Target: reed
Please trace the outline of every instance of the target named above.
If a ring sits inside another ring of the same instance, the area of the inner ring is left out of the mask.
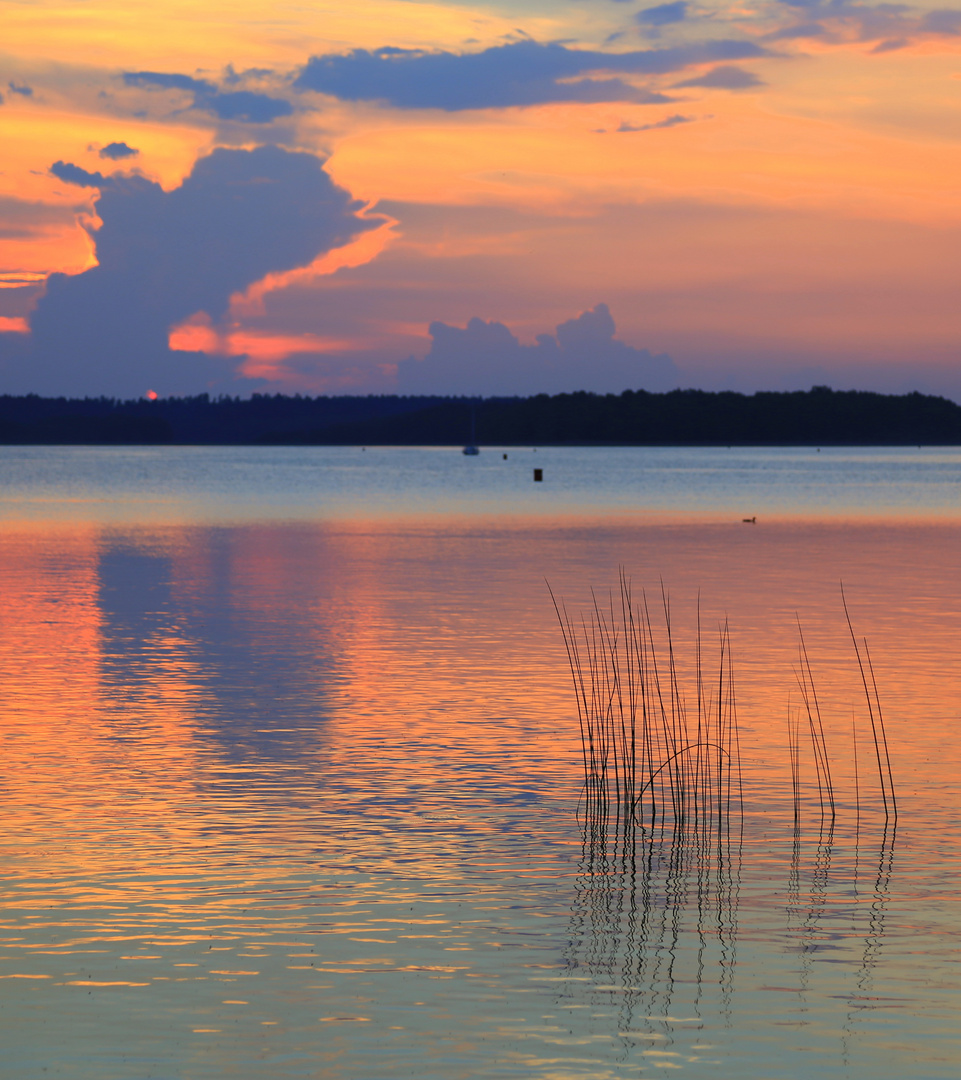
[[[821,814],[825,817],[825,796],[827,799],[827,806],[832,821],[836,816],[836,807],[833,784],[823,722],[810,664],[799,619],[796,615],[799,639],[799,666],[795,673],[806,712],[814,756]]]
[[[795,830],[799,828],[801,795],[800,778],[800,721],[799,712],[792,715],[789,698],[787,722],[788,726],[788,749],[791,771],[793,815]]]
[[[877,764],[883,804],[886,821],[891,820],[896,824],[898,814],[889,749],[877,685],[866,638],[862,638],[864,653],[864,660],[853,628],[842,583],[841,595],[845,616],[857,659],[868,710]],[[870,689],[866,674],[870,674]],[[867,663],[867,673],[864,668]]]
[[[725,620],[710,637],[703,633],[699,597],[695,633],[689,649],[680,649],[669,597],[663,586],[653,604],[642,590],[634,597],[630,581],[621,570],[618,591],[603,598],[592,592],[589,610],[576,618],[551,594],[563,635],[576,695],[584,775],[583,797],[577,808],[583,839],[566,958],[570,981],[560,980],[558,994],[579,1000],[585,986],[618,993],[617,1020],[622,1036],[659,1036],[679,989],[696,1016],[702,999],[713,993],[722,1015],[729,1015],[735,985],[741,870],[744,854],[758,850],[745,813],[730,627]],[[833,936],[837,917],[852,918],[844,937],[863,939],[862,959],[853,1000],[868,1000],[870,975],[881,947],[892,872],[897,809],[890,755],[874,670],[866,643],[851,632],[867,706],[884,807],[872,900],[859,899],[863,770],[859,770],[859,724],[852,716],[854,856],[836,819],[850,803],[841,790],[848,771],[835,756],[849,745],[826,720],[803,632],[798,619],[798,661],[794,671],[801,698],[788,697],[786,744],[794,828],[778,845],[788,864],[787,901],[788,930],[798,943],[797,985],[804,991],[830,925]],[[755,804],[766,842],[770,818],[758,799]],[[861,725],[862,748],[867,748],[866,725]]]
[[[585,826],[602,845],[631,841],[636,832],[670,831],[696,838],[698,845],[721,841],[743,821],[744,795],[730,630],[726,620],[717,627],[714,658],[709,661],[703,638],[699,597],[692,668],[683,669],[676,643],[669,595],[661,582],[658,618],[653,617],[647,592],[635,596],[623,568],[619,573],[618,591],[601,600],[592,590],[590,611],[575,619],[548,586],[563,636],[576,698],[584,779],[582,801]],[[825,725],[802,627],[798,618],[798,663],[794,673],[800,693],[800,708],[788,707],[787,740],[795,834],[800,826],[802,799],[802,726],[809,740],[823,831],[833,832],[838,804]],[[878,772],[885,822],[898,820],[889,746],[876,678],[866,640],[856,637],[842,588],[842,602],[863,686]],[[854,764],[854,802],[858,828],[861,820],[861,792],[857,753],[857,728],[852,717]]]
[[[661,621],[654,620],[646,592],[635,602],[629,578],[621,570],[618,595],[611,593],[603,604],[593,592],[591,612],[577,620],[551,595],[565,642],[576,697],[584,773],[585,819],[608,832],[630,834],[635,829],[685,829],[707,840],[721,835],[742,812],[742,787],[729,627],[725,623],[717,628],[717,654],[710,676],[705,672],[701,625],[697,620],[691,708],[687,705],[674,637],[670,599],[662,584],[660,596]]]

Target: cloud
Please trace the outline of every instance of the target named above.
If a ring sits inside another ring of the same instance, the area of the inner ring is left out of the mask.
[[[254,123],[269,123],[276,119],[293,114],[293,108],[288,101],[249,91],[218,92],[208,95],[199,95],[195,98],[194,107],[214,112],[220,119]]]
[[[899,39],[890,39],[881,42],[870,51],[874,54],[878,54],[900,50],[911,44],[908,38],[901,38]]]
[[[693,64],[754,58],[769,55],[766,49],[752,42],[722,40],[662,49],[614,53],[575,49],[556,43],[540,43],[528,39],[471,53],[430,52],[389,47],[312,57],[293,82],[296,89],[316,91],[348,101],[382,101],[401,108],[435,108],[449,111],[534,105],[551,102],[585,102],[628,101],[660,104],[670,100],[663,95],[636,87],[618,78],[580,78],[589,73],[648,75],[680,71]]]
[[[224,83],[231,85],[236,85],[249,78],[259,79],[268,77],[274,74],[273,69],[263,68],[249,68],[239,72],[235,70],[232,64],[227,64],[223,78]]]
[[[687,123],[693,122],[695,118],[676,114],[657,122],[641,125],[632,125],[626,121],[622,122],[616,130],[620,133],[639,132],[652,130],[665,129]]]
[[[163,89],[179,89],[197,93],[216,92],[216,87],[211,83],[181,74],[143,71],[139,72],[124,72],[123,79],[126,86],[153,87]]]
[[[76,186],[98,188],[102,190],[113,186],[113,180],[98,172],[90,172],[76,165],[62,161],[56,161],[50,168],[50,173],[65,183]]]
[[[938,9],[926,13],[921,20],[919,28],[922,32],[951,36],[961,35],[961,10],[953,9]]]
[[[126,86],[153,89],[175,89],[193,94],[192,108],[212,112],[221,119],[261,124],[269,123],[276,119],[293,114],[293,108],[288,101],[248,90],[222,92],[211,82],[180,74],[142,71],[123,73],[123,79]],[[239,77],[231,71],[233,82]]]
[[[619,393],[625,389],[667,390],[677,386],[680,376],[670,357],[639,350],[615,338],[616,327],[607,305],[603,303],[557,326],[555,335],[540,334],[534,346],[524,346],[503,323],[472,318],[464,329],[436,321],[430,325],[431,349],[423,360],[411,358],[398,365],[397,383],[401,393],[450,393],[480,395],[501,395],[551,393],[584,390]]]
[[[91,233],[99,265],[79,275],[54,274],[30,319],[32,337],[30,363],[6,373],[5,384],[19,383],[22,389],[56,393],[141,395],[149,385],[162,392],[200,392],[215,378],[229,379],[234,363],[168,349],[169,329],[202,310],[216,323],[227,311],[231,296],[269,274],[309,265],[315,258],[381,223],[379,218],[360,216],[361,206],[332,182],[318,157],[267,146],[251,150],[219,149],[199,160],[181,186],[169,192],[139,175],[104,177],[59,161],[54,175],[101,189],[96,208],[103,225]]]
[[[23,84],[17,84],[11,81],[8,84],[10,92],[26,97],[33,97],[33,90],[30,86]]]
[[[75,211],[73,207],[18,199],[13,196],[0,196],[0,239],[26,238],[36,235],[52,226],[63,227],[75,221]],[[29,272],[21,279],[21,272],[0,269],[0,289],[20,286],[27,283],[36,285],[35,276]]]
[[[835,42],[879,42],[873,53],[885,53],[908,46],[914,37],[954,37],[961,34],[961,11],[954,9],[936,9],[920,14],[906,4],[894,3],[867,4],[854,0],[780,0],[782,6],[804,17],[802,21],[777,29],[763,38],[768,41],[816,37]]]
[[[99,150],[99,157],[102,159],[119,160],[138,155],[140,151],[127,145],[125,142],[113,142]]]
[[[740,90],[765,85],[763,81],[753,73],[733,65],[721,65],[701,76],[693,78],[674,84],[675,88],[701,87],[731,90]]]
[[[636,13],[634,17],[639,24],[646,27],[660,27],[684,21],[687,16],[687,0],[675,0],[674,2],[662,4],[642,10]]]
[[[827,31],[820,23],[812,22],[803,22],[780,28],[765,35],[764,40],[770,41],[793,40],[826,36]]]

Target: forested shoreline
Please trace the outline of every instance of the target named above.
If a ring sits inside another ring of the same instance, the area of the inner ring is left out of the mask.
[[[961,406],[945,398],[917,393],[893,395],[815,387],[808,391],[742,393],[691,390],[651,393],[641,390],[605,395],[582,392],[517,398],[255,395],[248,398],[199,396],[153,400],[77,399],[0,395],[0,443],[8,445],[457,445],[470,441],[472,427],[479,445],[961,445]]]

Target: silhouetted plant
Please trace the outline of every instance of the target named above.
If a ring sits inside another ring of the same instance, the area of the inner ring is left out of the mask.
[[[730,635],[727,621],[717,627],[717,653],[710,678],[705,675],[699,603],[694,651],[692,707],[683,694],[668,594],[661,584],[660,603],[663,625],[656,627],[645,591],[636,603],[628,576],[621,570],[618,589],[603,605],[592,591],[592,608],[576,621],[550,591],[564,639],[575,691],[584,775],[583,800],[586,827],[620,842],[632,837],[635,829],[671,829],[707,839],[726,836],[743,818],[743,787]],[[831,829],[838,813],[835,788],[821,708],[803,633],[798,620],[799,662],[795,672],[811,742],[822,824],[828,819]],[[876,680],[866,641],[857,642],[842,590],[842,602],[855,650],[870,721],[885,821],[898,819],[889,748]],[[801,800],[801,712],[792,714],[789,703],[787,744],[795,827],[799,828]],[[855,728],[854,733],[855,804],[859,822],[861,811]]]

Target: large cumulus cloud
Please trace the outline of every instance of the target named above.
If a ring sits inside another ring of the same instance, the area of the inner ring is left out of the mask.
[[[317,91],[345,100],[382,101],[401,108],[434,108],[449,111],[534,105],[553,102],[614,102],[662,103],[670,99],[661,94],[636,87],[617,77],[587,78],[588,73],[648,75],[676,72],[697,64],[755,58],[768,55],[766,48],[749,41],[719,40],[668,48],[615,53],[570,48],[562,44],[525,40],[464,54],[403,49],[390,47],[311,57],[294,82],[296,89]]]
[[[152,387],[161,392],[197,392],[230,373],[222,363],[198,354],[172,353],[167,344],[170,327],[202,310],[216,323],[229,308],[230,297],[266,275],[308,265],[318,256],[345,243],[380,221],[360,216],[360,205],[332,182],[318,157],[270,146],[249,150],[219,149],[199,160],[181,186],[169,192],[141,176],[104,177],[59,162],[54,172],[64,181],[101,187],[96,207],[103,224],[93,234],[99,266],[78,275],[53,274],[32,317],[29,360],[3,372],[6,388],[70,394],[137,395]]]
[[[551,393],[580,390],[617,393],[627,389],[668,390],[677,387],[681,376],[670,357],[635,348],[615,338],[616,327],[607,305],[603,303],[557,326],[555,335],[539,334],[533,346],[523,346],[505,324],[473,318],[464,329],[436,321],[429,326],[433,345],[424,360],[410,358],[398,366],[398,389],[404,393],[451,393],[477,395],[501,395]]]

